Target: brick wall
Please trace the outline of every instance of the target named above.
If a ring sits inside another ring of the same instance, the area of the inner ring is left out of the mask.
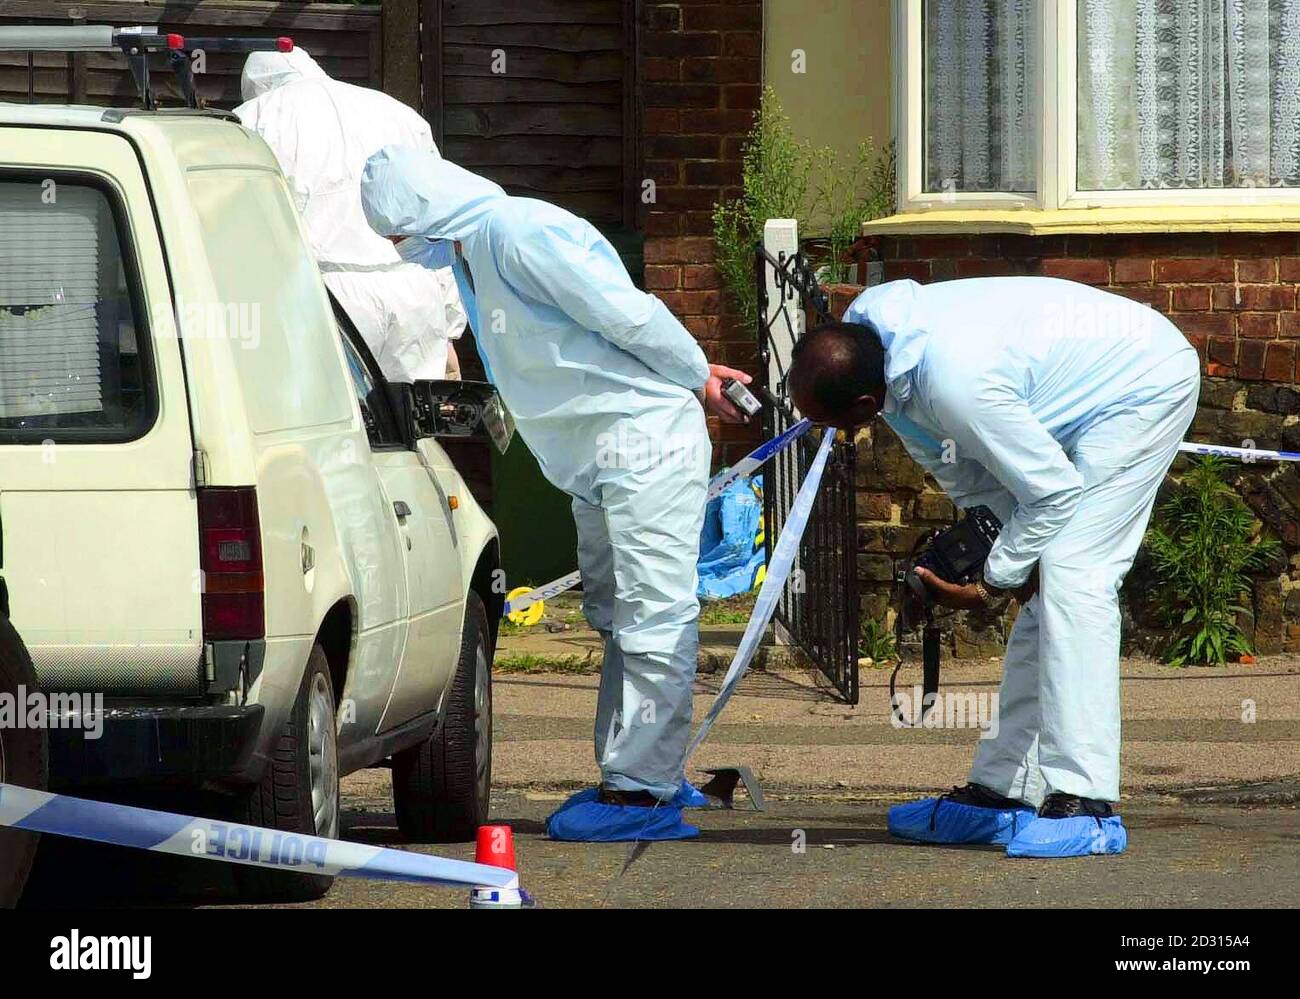
[[[682,0],[676,3],[643,3],[638,55],[645,178],[655,181],[655,201],[641,204],[640,227],[645,234],[645,277],[647,289],[656,293],[698,339],[711,361],[753,370],[756,362],[753,331],[741,327],[729,310],[713,265],[712,212],[715,202],[739,195],[742,145],[760,101],[762,66],[762,4],[756,0]],[[725,426],[709,419],[718,462],[733,462],[753,445],[754,428]]]
[[[1145,303],[1168,315],[1197,349],[1205,372],[1199,410],[1191,431],[1192,439],[1234,445],[1252,439],[1258,447],[1300,451],[1300,315],[1296,284],[1300,281],[1300,234],[1234,234],[1078,235],[1038,237],[995,235],[890,237],[879,240],[886,281],[905,277],[925,282],[965,277],[1018,274],[1057,276],[1096,285]],[[859,568],[865,613],[881,619],[887,611],[892,570],[922,532],[951,521],[952,507],[911,461],[887,426],[862,435],[859,465]],[[1300,651],[1300,466],[1243,465],[1236,486],[1256,514],[1284,542],[1287,562],[1257,580],[1243,624],[1253,632],[1258,652]],[[1010,622],[967,614],[948,638],[957,654],[982,655],[997,652]],[[840,314],[859,288],[839,285],[830,289],[835,314]],[[1160,635],[1143,630],[1140,613],[1125,633],[1153,649]]]

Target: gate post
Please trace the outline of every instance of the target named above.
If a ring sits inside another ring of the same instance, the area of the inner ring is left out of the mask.
[[[764,327],[769,331],[771,355],[768,360],[767,385],[772,392],[781,392],[784,388],[782,380],[789,367],[794,342],[804,333],[804,312],[797,292],[786,281],[779,281],[775,268],[764,262],[763,267],[766,309],[760,319]],[[793,219],[771,219],[764,224],[763,247],[772,258],[783,261],[791,259],[799,252],[798,223]],[[783,310],[792,322],[793,330],[790,323],[777,321]]]

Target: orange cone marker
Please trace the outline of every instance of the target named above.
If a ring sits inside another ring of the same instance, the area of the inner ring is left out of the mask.
[[[516,861],[511,827],[507,825],[485,825],[478,828],[476,846],[476,862],[484,865],[516,871]],[[471,892],[470,905],[471,909],[522,909],[527,902],[527,895],[520,890],[517,879],[512,885],[504,888],[488,887],[474,887]]]

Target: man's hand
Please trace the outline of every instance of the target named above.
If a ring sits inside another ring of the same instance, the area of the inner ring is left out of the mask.
[[[729,378],[734,378],[747,386],[752,380],[751,376],[743,372],[720,365],[709,364],[710,376],[702,390],[697,393],[706,409],[716,415],[725,422],[739,424],[748,423],[751,419],[722,394],[722,383]]]
[[[954,609],[976,609],[985,606],[974,584],[960,586],[941,579],[928,569],[918,566],[915,570],[917,576],[924,582],[940,605]]]

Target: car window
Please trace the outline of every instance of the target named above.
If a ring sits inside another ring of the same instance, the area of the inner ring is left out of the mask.
[[[115,208],[103,191],[92,185],[60,180],[55,189],[38,178],[0,181],[0,442],[52,439],[58,441],[130,439],[142,435],[152,423],[154,413],[146,328],[137,323],[137,303],[127,271],[132,265],[120,243]]]
[[[340,333],[349,372],[369,439],[372,447],[390,447],[403,445],[385,393],[384,384],[346,334]]]

